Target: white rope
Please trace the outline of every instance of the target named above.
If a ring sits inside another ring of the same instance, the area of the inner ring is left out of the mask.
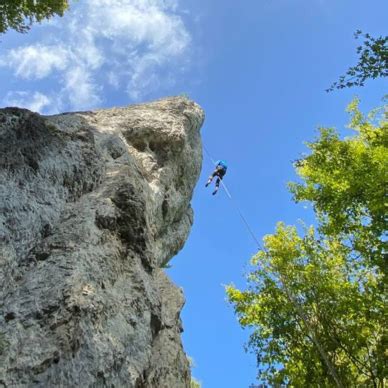
[[[279,272],[279,280],[285,292],[287,297],[290,302],[295,308],[298,314],[302,320],[307,330],[310,334],[311,339],[316,346],[321,356],[329,370],[335,382],[337,387],[341,388],[343,387],[342,383],[339,378],[336,370],[334,366],[330,360],[325,350],[320,343],[316,335],[315,331],[310,324],[308,316],[305,313],[302,307],[295,296],[288,287],[287,283],[281,274]],[[257,245],[259,250],[263,250],[260,243],[253,232],[252,229],[245,218],[240,209],[237,202],[233,198],[230,192],[225,184],[222,179],[220,179],[222,186],[230,200],[233,202],[236,208],[248,231]],[[202,145],[207,155],[214,165],[216,166],[217,164],[210,154],[205,145]]]
[[[249,233],[250,234],[257,245],[259,249],[262,249],[260,243],[256,237],[249,224],[243,214],[237,202],[233,198],[229,190],[226,185],[223,181],[224,180],[220,179],[221,184],[226,193],[228,197],[234,204],[238,213],[246,227]],[[211,156],[205,145],[203,147],[205,151],[209,158],[216,167],[217,163],[215,161]]]

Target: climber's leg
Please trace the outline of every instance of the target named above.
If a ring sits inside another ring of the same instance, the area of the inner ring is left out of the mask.
[[[209,186],[209,185],[212,181],[215,176],[216,176],[217,172],[218,171],[214,171],[209,177],[207,183],[206,182],[205,187]]]
[[[216,184],[215,187],[215,191],[211,194],[215,195],[218,192],[220,184],[220,182],[222,178],[219,176],[217,176]]]

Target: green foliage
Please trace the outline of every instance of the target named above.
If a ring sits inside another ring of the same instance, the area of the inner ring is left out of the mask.
[[[355,34],[355,38],[357,39],[361,36],[363,36],[365,40],[361,46],[357,47],[357,54],[359,54],[359,59],[357,65],[349,68],[345,75],[341,76],[338,82],[334,82],[327,91],[332,91],[335,89],[342,89],[347,87],[360,86],[364,86],[365,81],[370,78],[374,79],[380,77],[384,77],[388,76],[388,36],[381,36],[377,38],[374,38],[367,33],[363,35],[359,29]]]
[[[378,112],[367,118],[361,115],[357,99],[348,107],[352,117],[350,125],[356,132],[355,136],[341,140],[334,129],[321,128],[319,138],[308,145],[312,153],[295,163],[303,183],[292,183],[290,187],[296,201],[310,201],[317,215],[318,229],[306,228],[301,236],[295,227],[279,223],[275,234],[264,237],[264,248],[252,260],[253,270],[248,276],[248,289],[242,292],[230,284],[226,291],[242,326],[252,328],[249,345],[257,355],[259,367],[259,378],[271,385],[286,384],[297,387],[367,386],[383,387],[388,374],[387,302],[386,290],[387,282],[385,223],[388,155],[388,123],[386,114],[380,123],[375,122]]]
[[[192,376],[191,379],[191,381],[190,388],[201,388],[201,383]],[[187,359],[188,357],[189,364],[191,369],[193,369],[195,366],[195,362],[193,358],[188,356]]]
[[[191,381],[190,388],[201,388],[201,386],[200,382],[199,382],[194,378],[192,377]]]
[[[55,15],[63,16],[64,13],[69,5],[67,0],[2,0],[0,3],[0,33],[4,33],[10,28],[22,33],[27,32],[33,22],[40,22],[45,19],[47,19]]]
[[[312,152],[309,156],[302,160],[297,162],[297,172],[304,179],[305,184],[290,184],[290,188],[296,201],[309,201],[313,203],[318,217],[321,224],[320,231],[329,236],[337,236],[348,243],[353,250],[361,255],[371,265],[377,264],[382,270],[383,264],[382,258],[384,246],[383,235],[386,230],[386,223],[385,216],[387,208],[386,197],[388,156],[387,152],[388,142],[388,121],[383,119],[381,123],[374,123],[377,110],[368,118],[363,116],[358,109],[358,100],[354,100],[348,107],[351,117],[350,127],[356,131],[357,135],[351,138],[341,140],[334,129],[320,129],[320,137],[316,142],[308,144]]]

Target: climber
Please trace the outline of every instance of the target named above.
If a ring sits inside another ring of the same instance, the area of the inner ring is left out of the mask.
[[[220,160],[216,163],[216,167],[214,171],[210,176],[205,186],[206,187],[212,182],[213,178],[217,176],[217,178],[215,186],[215,191],[211,194],[215,195],[218,191],[219,187],[221,181],[225,175],[227,170],[227,165],[225,161],[221,160]]]

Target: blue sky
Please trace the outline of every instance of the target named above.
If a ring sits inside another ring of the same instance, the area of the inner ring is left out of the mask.
[[[303,142],[313,139],[319,126],[335,126],[345,135],[351,134],[345,127],[348,120],[345,107],[356,94],[361,98],[361,108],[366,111],[380,104],[388,85],[386,80],[369,81],[365,87],[327,93],[325,89],[356,62],[354,31],[360,29],[375,36],[387,34],[388,3],[384,0],[247,0],[240,1],[222,0],[79,0],[65,16],[33,28],[27,36],[10,32],[3,36],[0,45],[0,106],[19,105],[44,113],[109,107],[186,93],[205,109],[206,119],[202,132],[204,142],[214,158],[228,160],[229,168],[225,181],[258,238],[273,232],[278,220],[294,225],[300,218],[313,223],[311,210],[292,202],[285,183],[296,178],[291,163],[307,150]],[[187,301],[182,315],[185,330],[183,338],[186,351],[195,361],[194,375],[202,382],[204,388],[244,388],[255,382],[256,369],[254,356],[243,352],[250,332],[240,328],[230,306],[226,303],[223,285],[231,283],[243,288],[249,260],[257,248],[242,223],[234,206],[222,191],[215,197],[203,186],[213,166],[205,156],[202,174],[193,199],[195,222],[189,240],[168,271],[175,283],[184,289]]]

